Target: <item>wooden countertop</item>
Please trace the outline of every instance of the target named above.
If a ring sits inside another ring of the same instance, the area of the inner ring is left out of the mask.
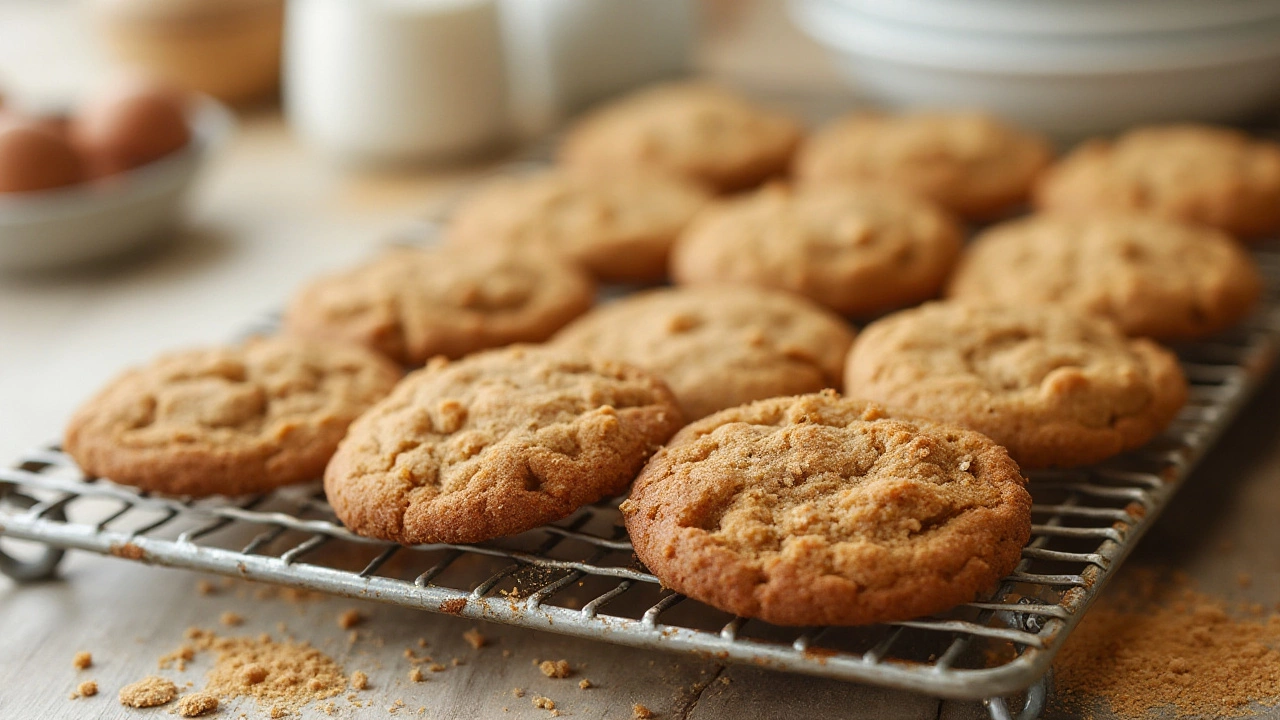
[[[742,667],[725,667],[699,658],[629,649],[508,627],[480,626],[491,644],[476,651],[461,636],[473,624],[450,617],[332,598],[297,601],[259,597],[261,587],[241,583],[209,596],[196,593],[196,575],[74,553],[64,563],[60,580],[22,587],[0,578],[0,718],[70,717],[137,718],[164,712],[128,710],[114,699],[120,686],[155,671],[158,658],[178,646],[188,626],[216,627],[219,614],[230,610],[246,618],[236,633],[284,633],[314,643],[351,671],[364,670],[372,681],[357,707],[339,697],[338,717],[384,717],[399,699],[406,705],[395,714],[436,718],[546,718],[529,700],[536,693],[552,698],[565,717],[630,718],[633,703],[645,704],[663,718],[711,720],[743,717],[961,719],[986,717],[980,706]],[[203,181],[188,226],[170,243],[91,270],[0,280],[0,460],[54,437],[76,404],[118,370],[167,348],[227,339],[261,311],[280,305],[296,285],[320,271],[352,262],[484,166],[428,170],[419,174],[375,177],[340,173],[306,154],[290,139],[277,112],[268,110],[243,116],[238,134]],[[1280,526],[1273,520],[1280,498],[1280,383],[1272,383],[1210,457],[1139,550],[1135,563],[1172,565],[1231,598],[1273,604],[1280,594]],[[91,37],[75,5],[51,0],[12,0],[0,6],[0,80],[16,91],[62,98],[92,82],[97,64]],[[777,2],[762,0],[741,7],[709,35],[700,63],[713,74],[773,84],[842,90],[819,52],[786,26]],[[411,684],[402,650],[419,636],[427,640],[436,659],[458,657],[466,663]],[[580,669],[569,681],[543,678],[531,660],[565,658]],[[340,612],[356,607],[368,616],[354,645],[336,622]],[[96,678],[103,692],[95,698],[70,701],[67,694],[84,678]],[[221,710],[216,717],[266,717],[251,702]],[[80,649],[94,653],[95,668],[77,673],[70,660]],[[176,675],[200,686],[207,659]],[[1254,578],[1247,590],[1234,581],[1245,570]],[[584,676],[594,684],[588,691],[576,686]],[[328,717],[313,706],[303,717]],[[1257,717],[1280,717],[1273,709]]]

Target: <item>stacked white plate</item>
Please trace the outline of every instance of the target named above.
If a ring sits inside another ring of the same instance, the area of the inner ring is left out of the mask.
[[[800,28],[827,47],[858,91],[872,101],[895,107],[978,107],[1062,137],[1114,131],[1134,124],[1183,120],[1222,122],[1248,120],[1280,108],[1280,0],[791,0],[792,15]]]

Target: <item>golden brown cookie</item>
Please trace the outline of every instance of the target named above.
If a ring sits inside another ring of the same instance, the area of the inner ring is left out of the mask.
[[[1045,139],[1009,126],[983,114],[968,112],[928,112],[896,116],[868,113],[853,114],[835,122],[813,135],[800,149],[795,164],[796,177],[801,183],[882,182],[898,185],[930,199],[965,218],[980,220],[1001,216],[1025,202],[1038,174],[1049,164],[1054,153]]]
[[[392,394],[356,421],[325,472],[325,492],[338,517],[355,533],[405,544],[442,542],[467,543],[521,532],[566,516],[579,507],[624,491],[646,460],[683,423],[672,393],[656,377],[630,366],[530,345],[479,353],[451,363],[440,357],[405,379]]]
[[[357,343],[370,347],[403,364],[421,364],[435,355],[457,358],[474,351],[519,342],[539,342],[585,311],[594,303],[594,285],[587,273],[568,261],[532,250],[499,246],[479,248],[394,249],[368,264],[311,282],[295,295],[285,314],[285,331],[296,335]]]
[[[655,171],[676,175],[724,192],[746,189],[785,172],[802,135],[802,128],[794,119],[756,106],[728,89],[705,83],[689,82],[664,84],[643,89],[587,114],[570,130],[560,150],[560,160],[568,166],[618,172]]]
[[[935,297],[958,257],[962,240],[961,228],[940,207],[901,190],[885,186],[829,185],[791,190],[775,185],[748,196],[723,201],[702,212],[681,237],[672,253],[672,276],[679,284],[740,283],[791,291],[844,314],[865,317]]]
[[[1002,307],[966,305],[950,302],[928,304],[888,316],[866,327],[848,357],[844,384],[848,394],[880,403],[894,411],[961,425],[983,433],[1006,448],[1023,469],[1076,466],[1097,462],[1147,442],[1171,422],[1187,398],[1187,384],[1174,354],[1146,339],[1127,339],[1113,323],[1047,306]]]
[[[687,420],[699,418],[721,409],[764,398],[838,388],[843,359],[853,337],[853,329],[834,314],[802,298],[786,293],[749,286],[703,286],[647,291],[602,306],[566,327],[551,342],[560,347],[634,364],[660,375],[678,398]]]
[[[1280,232],[1280,143],[1253,139],[1239,131],[1219,127],[1187,124],[1140,128],[1124,134],[1112,141],[1094,140],[1081,144],[1043,176],[1036,190],[1036,203],[1040,208],[1084,214],[1102,211],[1136,211],[1220,228],[1239,237],[1252,238]]]
[[[1262,292],[1262,280],[1253,258],[1228,235],[1211,228],[1180,223],[1152,216],[1126,215],[1087,216],[1041,215],[1012,221],[987,230],[967,247],[946,294],[956,300],[1008,305],[1048,304],[1110,319],[1131,336],[1146,336],[1165,341],[1195,339],[1216,333],[1238,322],[1253,309]]]
[[[446,242],[457,245],[512,244],[561,255],[581,265],[603,282],[654,282],[666,278],[668,253],[677,236],[709,198],[704,189],[673,177],[654,174],[625,175],[554,169],[536,174],[495,179],[459,206],[446,231]]]
[[[636,554],[665,586],[732,613],[783,625],[854,625],[903,620],[939,612],[972,600],[1015,568],[1031,530],[1031,501],[1018,467],[1005,450],[976,432],[933,422],[891,417],[869,402],[842,398],[832,392],[765,400],[723,411],[687,426],[644,468],[622,510]]]
[[[401,370],[379,355],[359,347],[278,337],[252,340],[240,346],[191,350],[164,355],[149,364],[123,373],[77,411],[66,430],[64,447],[86,473],[161,493],[184,495],[241,494],[267,491],[282,485],[319,478],[351,421],[388,393],[401,376]]]

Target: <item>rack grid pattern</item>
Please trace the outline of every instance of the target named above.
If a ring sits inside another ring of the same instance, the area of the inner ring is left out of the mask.
[[[569,518],[516,537],[475,545],[438,544],[404,547],[359,537],[340,526],[316,483],[252,497],[195,499],[157,496],[83,475],[56,446],[30,452],[0,474],[0,536],[37,544],[19,558],[0,549],[0,570],[20,581],[52,575],[65,549],[77,549],[160,565],[193,569],[647,648],[692,652],[722,660],[910,690],[945,698],[985,700],[993,719],[1012,717],[1002,697],[1027,691],[1021,717],[1036,717],[1043,706],[1052,658],[1113,573],[1272,368],[1280,348],[1280,242],[1255,249],[1269,288],[1263,307],[1250,321],[1216,339],[1178,348],[1191,388],[1190,401],[1167,432],[1143,448],[1094,467],[1032,474],[1033,533],[1017,568],[987,597],[940,616],[861,628],[784,628],[725,614],[665,589],[634,559],[615,500],[581,509]]]

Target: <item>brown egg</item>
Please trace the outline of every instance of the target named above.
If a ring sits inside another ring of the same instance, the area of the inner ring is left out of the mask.
[[[0,120],[0,193],[38,191],[79,183],[85,179],[84,165],[80,156],[65,138],[34,121],[10,115]]]
[[[72,142],[87,156],[94,176],[116,173],[150,163],[186,146],[191,137],[184,110],[184,99],[181,93],[158,83],[137,78],[130,78],[111,84],[85,102],[74,114],[70,129]]]

